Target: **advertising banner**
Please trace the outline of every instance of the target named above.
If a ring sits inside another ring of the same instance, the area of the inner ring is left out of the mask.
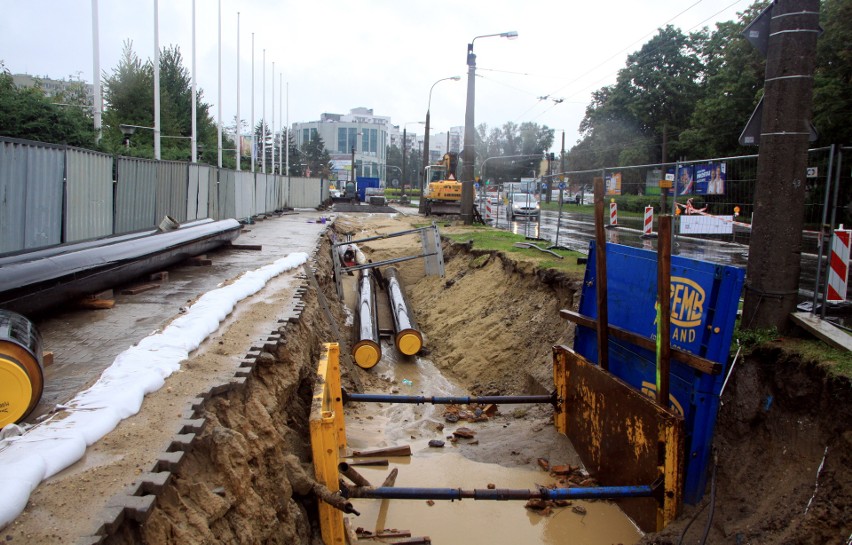
[[[695,165],[694,171],[695,191],[696,194],[712,195],[723,195],[725,192],[726,163],[710,163]]]
[[[619,171],[618,173],[612,173],[606,177],[606,195],[621,195],[622,179],[622,175]]]

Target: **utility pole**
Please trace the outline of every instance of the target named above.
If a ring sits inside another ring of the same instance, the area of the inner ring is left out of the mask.
[[[776,327],[783,332],[789,328],[789,314],[795,310],[797,301],[804,217],[805,183],[814,73],[819,25],[820,0],[776,0],[769,8],[767,41],[764,103],[759,139],[760,146],[754,202],[754,213],[748,263],[747,281],[742,319],[743,329],[757,329]]]

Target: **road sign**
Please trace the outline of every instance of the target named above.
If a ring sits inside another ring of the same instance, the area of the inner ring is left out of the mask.
[[[566,184],[564,182],[560,182],[558,186],[560,190],[564,190],[566,188]]]
[[[739,138],[739,143],[744,146],[751,145],[759,145],[761,133],[761,126],[764,100],[762,96],[759,102],[748,121]],[[818,134],[812,123],[808,120],[806,128],[809,132],[809,141],[813,142],[817,140]]]

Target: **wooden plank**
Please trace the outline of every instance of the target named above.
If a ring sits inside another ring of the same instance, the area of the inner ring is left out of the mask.
[[[123,289],[121,293],[125,295],[135,295],[147,291],[155,289],[161,286],[158,284],[143,284],[132,287]]]
[[[831,346],[843,350],[852,351],[852,336],[841,330],[829,322],[820,319],[810,313],[802,312],[791,313],[791,318],[795,323]]]
[[[722,365],[691,353],[672,347],[671,352],[672,358],[706,374],[716,375],[721,373]],[[610,334],[613,338],[628,342],[645,349],[655,351],[657,346],[654,340],[616,326],[610,325],[608,329]],[[567,309],[563,309],[559,311],[562,318],[592,329],[596,328],[596,321],[592,318]]]
[[[95,299],[85,298],[78,301],[78,307],[93,310],[110,309],[114,307],[115,301],[111,299]]]
[[[224,247],[225,249],[238,250],[243,250],[262,251],[262,245],[244,244],[236,244],[232,243]]]
[[[186,260],[185,264],[192,266],[212,266],[212,260],[207,258],[206,255],[201,255],[199,256],[191,257]]]

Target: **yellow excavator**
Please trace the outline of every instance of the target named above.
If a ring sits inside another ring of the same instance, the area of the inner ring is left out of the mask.
[[[425,170],[425,181],[427,189],[424,198],[426,202],[425,211],[426,215],[437,215],[460,214],[461,206],[462,184],[456,178],[456,171],[458,163],[458,154],[454,152],[449,152],[444,154],[441,162],[436,165],[427,166]]]

